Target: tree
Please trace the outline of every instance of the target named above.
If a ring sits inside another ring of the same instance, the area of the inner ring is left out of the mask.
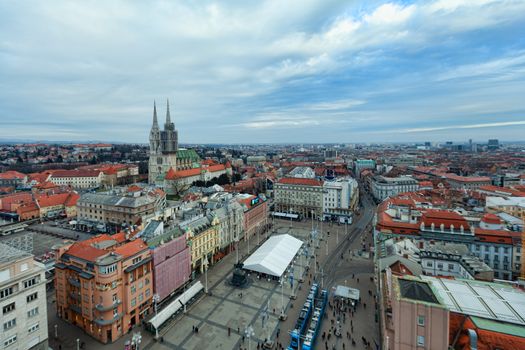
[[[63,159],[62,155],[59,154],[56,160],[57,163],[63,163]]]

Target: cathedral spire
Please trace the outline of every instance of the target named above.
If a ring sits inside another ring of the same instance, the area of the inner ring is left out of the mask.
[[[153,123],[152,128],[158,129],[158,122],[157,118],[156,103],[154,99],[154,106],[153,119]]]
[[[169,99],[167,99],[167,104],[166,121],[166,125],[167,125],[171,124],[171,120],[169,106]]]

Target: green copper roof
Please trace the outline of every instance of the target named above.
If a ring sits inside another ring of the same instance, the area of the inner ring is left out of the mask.
[[[200,162],[200,158],[196,152],[192,149],[178,149],[177,152],[177,158],[182,159],[188,159],[192,161],[193,162]]]
[[[525,326],[512,323],[504,322],[500,322],[493,320],[477,317],[475,316],[471,316],[471,319],[476,326],[481,329],[502,333],[519,337],[524,338],[525,336]]]

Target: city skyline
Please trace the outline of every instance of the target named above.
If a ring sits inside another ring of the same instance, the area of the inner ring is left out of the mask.
[[[282,4],[276,2],[223,4],[205,3],[194,4],[155,2],[146,4],[98,3],[96,9],[84,3],[55,3],[50,7],[37,2],[1,3],[0,77],[0,117],[3,138],[37,140],[76,141],[99,140],[111,142],[146,143],[152,121],[153,101],[157,101],[159,123],[164,124],[166,98],[170,99],[171,115],[184,143],[360,143],[487,140],[520,141],[525,130],[525,102],[520,96],[525,87],[525,39],[518,34],[525,29],[525,3],[517,1],[443,1],[426,2],[367,2],[313,1]]]

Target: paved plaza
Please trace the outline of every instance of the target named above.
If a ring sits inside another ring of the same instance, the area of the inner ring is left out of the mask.
[[[274,349],[288,346],[290,342],[289,332],[293,327],[311,284],[316,281],[329,290],[338,283],[361,289],[362,302],[353,315],[346,315],[342,324],[344,337],[338,338],[331,336],[330,340],[318,338],[316,349],[366,349],[360,338],[365,337],[373,344],[378,341],[377,323],[375,323],[374,300],[368,291],[374,292],[372,257],[354,255],[371,239],[367,225],[371,218],[371,211],[350,226],[323,224],[323,234],[315,258],[295,258],[293,271],[295,300],[289,299],[292,292],[288,277],[282,289],[278,280],[258,278],[257,273],[250,273],[250,284],[244,288],[231,287],[226,281],[231,277],[237,254],[233,252],[209,269],[208,276],[209,295],[204,295],[183,313],[176,317],[159,332],[162,341],[154,339],[153,335],[138,326],[132,332],[140,331],[142,335],[141,349],[249,349],[255,349],[269,337],[275,342]],[[113,344],[102,345],[78,329],[54,317],[54,295],[49,295],[49,319],[50,345],[57,349],[60,343],[63,349],[76,349],[76,338],[85,343],[84,349],[123,349],[125,341],[130,339],[132,334],[126,335]],[[311,221],[293,222],[275,220],[273,234],[290,234],[304,241],[309,241],[312,225]],[[242,261],[251,253],[263,242],[265,235],[254,237],[239,243],[239,259]],[[330,332],[336,317],[333,309],[328,308],[320,334]],[[298,284],[299,274],[305,270],[303,265],[310,265],[302,284]],[[283,304],[287,318],[284,322],[278,320]],[[253,335],[248,339],[245,334],[247,327],[253,328]],[[54,339],[54,324],[58,324],[58,339]],[[352,331],[351,338],[346,338],[346,332]],[[204,274],[198,277],[205,285]],[[263,328],[263,316],[267,312],[267,316]],[[356,341],[356,345],[352,346],[352,336]]]

